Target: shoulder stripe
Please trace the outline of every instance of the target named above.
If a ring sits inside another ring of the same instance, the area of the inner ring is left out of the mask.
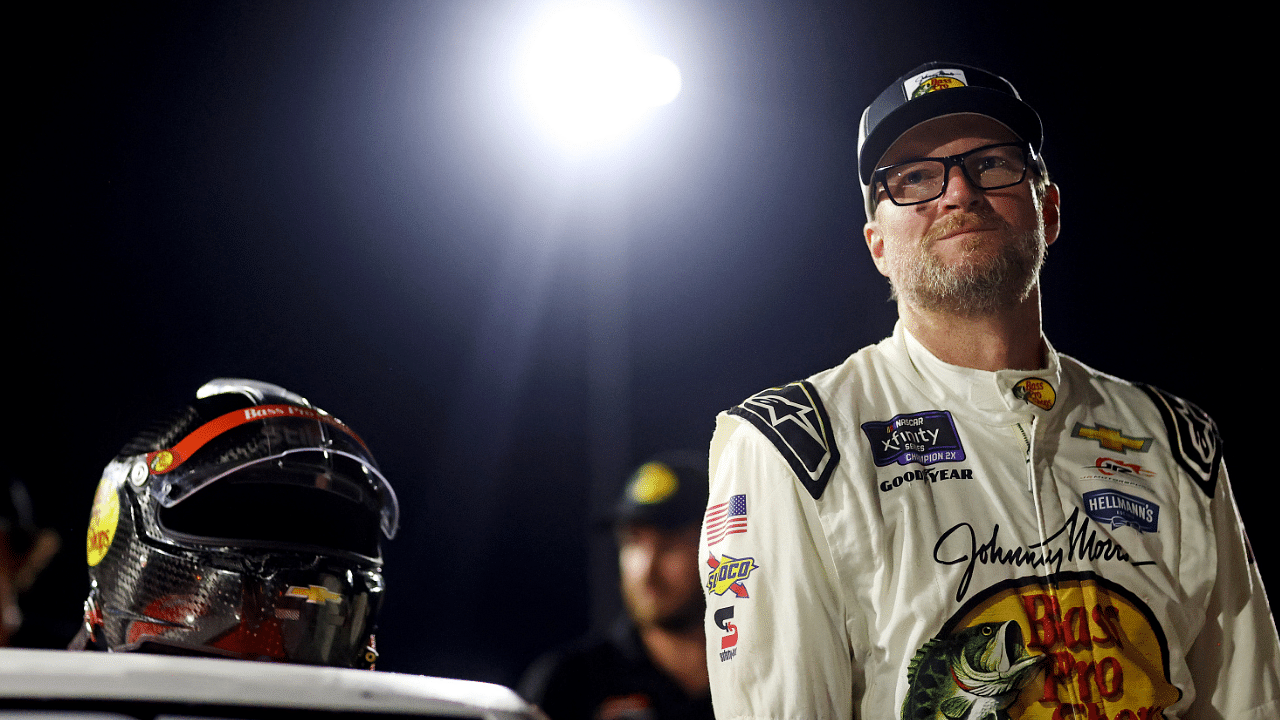
[[[805,380],[758,393],[727,412],[746,419],[771,441],[793,470],[800,481],[815,500],[820,498],[838,462],[839,458],[829,417],[814,387]]]
[[[1194,404],[1150,385],[1138,383],[1159,409],[1168,433],[1170,446],[1179,465],[1190,474],[1202,491],[1211,498],[1213,497],[1222,456],[1222,444],[1216,425],[1210,416]]]

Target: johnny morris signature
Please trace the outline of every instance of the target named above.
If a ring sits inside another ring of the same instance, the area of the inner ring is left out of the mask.
[[[1001,545],[998,537],[1000,528],[999,524],[994,525],[990,539],[980,544],[973,526],[966,522],[959,523],[943,533],[935,544],[933,555],[936,562],[947,566],[968,562],[960,581],[955,599],[960,602],[967,594],[976,565],[1002,564],[1016,567],[1027,566],[1034,568],[1049,566],[1055,574],[1061,571],[1063,562],[1075,560],[1128,562],[1135,566],[1150,565],[1155,561],[1134,561],[1114,539],[1099,536],[1090,526],[1088,518],[1080,519],[1080,510],[1076,507],[1060,529],[1041,542],[1021,547],[1008,548]],[[956,544],[966,539],[968,544],[961,554],[946,553],[943,547],[954,534],[960,537]]]

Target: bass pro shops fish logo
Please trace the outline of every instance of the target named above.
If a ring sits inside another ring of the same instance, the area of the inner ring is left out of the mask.
[[[1181,691],[1169,681],[1169,646],[1156,618],[1143,601],[1127,589],[1089,572],[1063,572],[1047,576],[1005,580],[977,593],[944,624],[935,637],[925,642],[907,666],[907,691],[902,703],[902,720],[1164,720],[1165,710],[1179,702]]]
[[[950,636],[933,638],[924,644],[910,663],[908,671],[909,688],[902,709],[903,720],[930,720],[941,716],[945,718],[1001,719],[1009,717],[1006,711],[1047,656],[1029,655],[1024,645],[1021,629],[1015,621],[981,623]]]

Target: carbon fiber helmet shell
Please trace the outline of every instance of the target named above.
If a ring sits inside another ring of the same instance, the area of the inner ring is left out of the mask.
[[[399,520],[395,496],[363,442],[337,419],[283,388],[253,380],[219,379],[202,386],[193,405],[135,438],[105,468],[94,499],[86,545],[90,585],[82,637],[108,650],[193,654],[347,667],[371,667],[376,656],[372,634],[384,592],[380,542],[393,537]]]

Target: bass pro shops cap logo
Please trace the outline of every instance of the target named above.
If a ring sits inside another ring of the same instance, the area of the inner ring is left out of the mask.
[[[965,87],[967,83],[964,72],[959,69],[933,69],[911,77],[904,81],[903,87],[906,98],[913,99],[938,90]]]

